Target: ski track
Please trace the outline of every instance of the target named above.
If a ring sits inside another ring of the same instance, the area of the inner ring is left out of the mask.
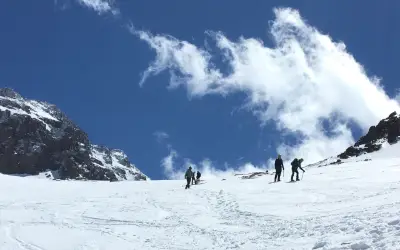
[[[384,160],[378,164],[384,166],[377,170],[374,161],[344,164],[333,167],[308,169],[303,180],[292,184],[286,183],[288,177],[274,185],[269,185],[274,175],[268,175],[248,180],[232,177],[224,181],[210,180],[204,185],[192,186],[188,191],[181,186],[185,181],[122,182],[118,183],[88,182],[59,182],[30,178],[23,178],[0,175],[0,249],[25,250],[76,249],[80,250],[133,249],[298,249],[350,249],[354,250],[371,249],[400,249],[400,183],[399,179],[400,165],[392,161]]]

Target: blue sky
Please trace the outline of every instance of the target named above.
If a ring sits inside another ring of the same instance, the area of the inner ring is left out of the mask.
[[[397,60],[400,54],[398,45],[400,17],[397,13],[400,3],[393,1],[274,1],[247,3],[240,1],[117,1],[111,6],[106,0],[32,1],[15,0],[2,2],[0,6],[0,84],[14,89],[27,98],[42,100],[55,104],[88,133],[92,142],[124,150],[135,165],[153,179],[179,178],[186,163],[192,163],[211,176],[219,171],[246,170],[267,167],[269,159],[279,151],[288,162],[293,156],[301,156],[310,162],[340,152],[360,136],[363,131],[400,106],[390,98],[395,98],[399,85],[397,81]],[[153,62],[160,71],[149,75],[143,85],[139,85],[145,72]],[[181,78],[171,81],[177,88],[169,88],[171,74]],[[378,88],[375,76],[381,79]],[[274,11],[276,7],[291,8]],[[346,50],[337,42],[345,43]]]

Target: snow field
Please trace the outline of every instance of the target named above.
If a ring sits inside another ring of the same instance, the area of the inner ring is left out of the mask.
[[[223,181],[219,179],[209,180],[205,184],[193,186],[188,190],[184,189],[185,180],[176,181],[122,182],[54,181],[32,177],[19,177],[0,175],[0,250],[44,250],[55,249],[59,250],[190,249],[333,249],[400,249],[400,158],[381,158],[377,152],[371,161],[355,161],[337,165],[307,169],[302,182],[290,183],[290,167],[286,167],[285,176],[280,183],[273,183],[273,174],[254,179],[244,180],[232,176]]]

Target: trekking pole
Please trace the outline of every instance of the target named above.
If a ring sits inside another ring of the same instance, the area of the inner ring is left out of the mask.
[[[304,175],[304,171],[303,171],[301,180],[302,180]]]

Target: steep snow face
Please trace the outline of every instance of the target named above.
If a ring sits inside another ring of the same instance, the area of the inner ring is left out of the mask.
[[[151,180],[132,164],[129,161],[127,155],[123,151],[119,150],[111,150],[104,146],[92,145],[91,150],[91,156],[95,159],[94,162],[97,166],[104,168],[113,170],[116,173],[118,180]]]
[[[365,152],[357,156],[350,157],[345,159],[341,159],[340,157],[331,157],[309,165],[305,166],[307,168],[318,167],[322,167],[330,165],[337,165],[350,162],[368,161],[372,158],[392,157],[396,157],[397,154],[400,159],[400,143],[390,144],[387,139],[380,139],[373,143],[380,148],[370,153]],[[363,145],[353,146],[356,150],[362,151],[365,147],[365,144],[361,144]]]
[[[393,144],[393,145],[388,143],[387,141],[382,141],[381,144],[382,145],[381,150],[373,152],[369,154],[365,154],[358,159],[370,160],[387,159],[389,159],[388,158],[400,161],[400,143]]]
[[[237,175],[223,180],[205,180],[205,184],[192,186],[188,191],[184,189],[184,181],[120,182],[87,182],[65,181],[56,182],[30,177],[21,178],[0,175],[0,249],[46,249],[50,250],[91,249],[116,249],[120,250],[137,249],[271,249],[276,250],[299,249],[391,249],[399,249],[400,243],[400,172],[399,145],[385,144],[380,151],[369,154],[370,160],[356,162],[356,158],[346,159],[346,163],[331,167],[307,169],[301,181],[287,184],[291,173],[287,170],[281,183],[271,183],[274,175],[264,175],[254,179],[242,179]]]

